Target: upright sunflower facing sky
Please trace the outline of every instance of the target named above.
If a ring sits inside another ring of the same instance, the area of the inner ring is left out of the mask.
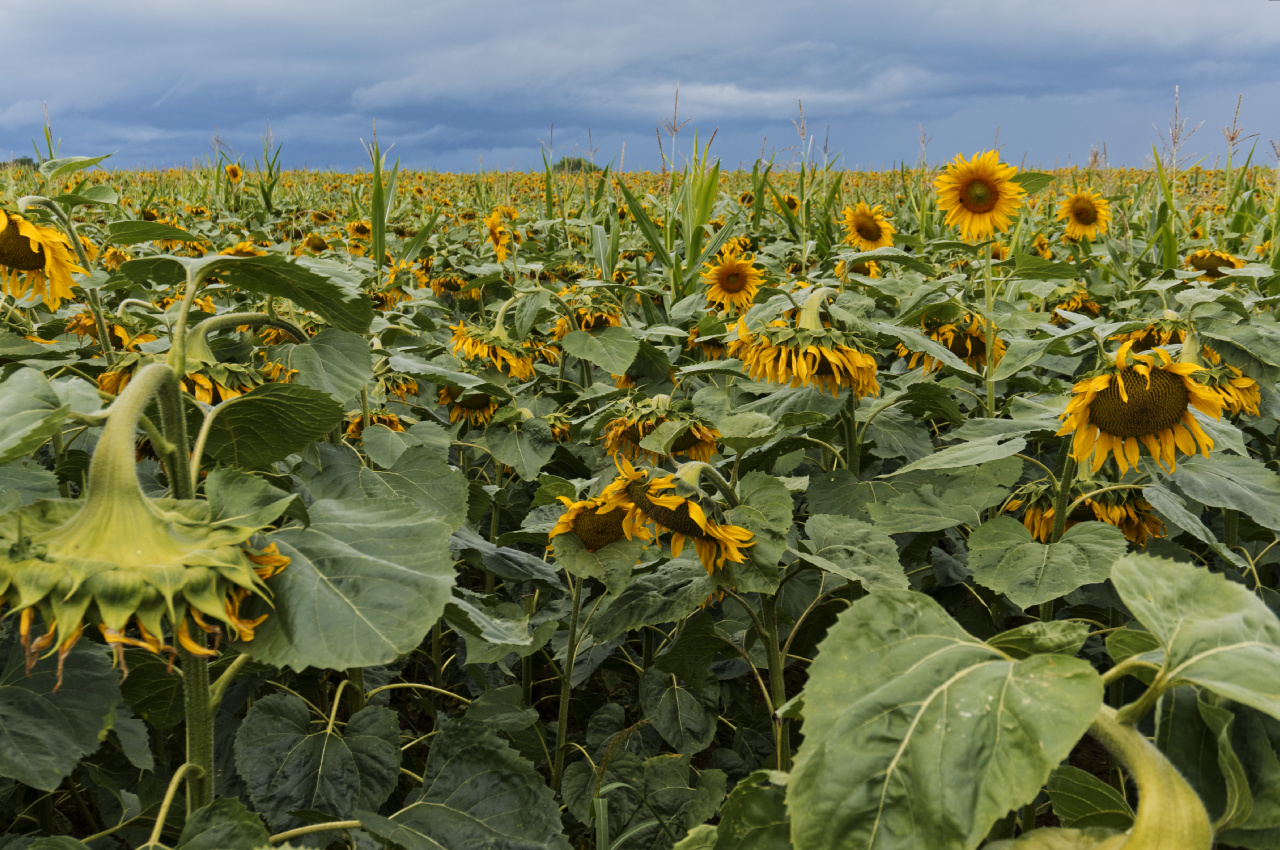
[[[63,299],[73,299],[71,273],[88,273],[76,263],[70,242],[61,231],[34,223],[19,215],[0,210],[0,281],[4,291],[16,299],[24,297],[29,290],[42,299],[46,307],[57,311]]]
[[[864,202],[858,202],[856,207],[846,207],[843,212],[843,226],[846,232],[845,242],[861,250],[867,251],[882,247],[891,247],[893,243],[893,236],[896,230],[885,214],[882,205],[870,206]]]
[[[1068,239],[1078,241],[1084,239],[1093,241],[1106,232],[1111,220],[1110,204],[1102,195],[1092,190],[1085,189],[1071,195],[1064,200],[1057,211],[1057,221],[1066,222],[1065,234]]]
[[[1131,354],[1132,341],[1126,341],[1117,353],[1114,364],[1074,384],[1073,395],[1062,417],[1066,420],[1057,436],[1073,435],[1071,456],[1082,464],[1091,458],[1091,471],[1098,471],[1110,455],[1114,457],[1121,474],[1138,465],[1141,444],[1153,459],[1171,473],[1176,467],[1175,456],[1178,450],[1190,456],[1198,450],[1207,457],[1214,444],[1191,413],[1191,406],[1218,420],[1224,407],[1220,395],[1194,378],[1204,368],[1194,363],[1173,363],[1168,353],[1158,347],[1147,354]]]
[[[706,270],[702,275],[702,283],[708,287],[704,294],[708,302],[718,305],[723,310],[744,310],[750,307],[763,279],[759,271],[754,268],[752,255],[748,254],[721,254],[714,263],[705,263]]]
[[[990,151],[983,154],[976,154],[968,161],[961,154],[957,156],[934,182],[939,208],[946,213],[945,224],[959,227],[962,237],[969,241],[980,241],[991,237],[996,232],[1006,232],[1010,227],[1011,219],[1023,202],[1026,190],[1011,178],[1016,174],[1016,168],[1000,162],[997,152]]]

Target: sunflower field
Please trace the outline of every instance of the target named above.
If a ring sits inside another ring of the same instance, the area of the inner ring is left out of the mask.
[[[339,848],[415,850],[971,850],[1280,848],[1280,179],[1248,159],[1217,168],[1019,170],[986,151],[934,166],[861,174],[809,163],[726,172],[696,143],[683,170],[616,174],[608,168],[463,175],[404,171],[374,144],[364,173],[283,171],[279,150],[170,171],[108,171],[99,157],[58,157],[0,171],[0,840],[2,850]]]

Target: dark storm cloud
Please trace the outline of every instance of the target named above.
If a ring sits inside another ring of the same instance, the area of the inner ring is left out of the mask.
[[[178,164],[210,155],[213,135],[247,157],[259,151],[267,125],[291,166],[358,168],[376,118],[379,137],[410,167],[458,170],[537,167],[554,123],[555,156],[594,147],[597,159],[650,168],[659,166],[655,126],[671,116],[678,83],[680,120],[691,119],[677,139],[677,156],[691,152],[695,128],[704,142],[716,130],[715,151],[731,166],[773,152],[785,159],[797,153],[798,102],[803,102],[810,136],[850,167],[881,167],[918,158],[922,124],[933,162],[999,142],[1007,158],[1045,165],[1085,160],[1092,145],[1105,142],[1111,162],[1143,163],[1170,117],[1174,85],[1181,86],[1183,117],[1206,122],[1188,152],[1213,157],[1225,150],[1217,128],[1230,122],[1237,92],[1245,94],[1242,123],[1265,140],[1280,137],[1280,87],[1273,58],[1280,53],[1280,4],[1257,0],[1218,0],[1211,15],[1199,0],[1046,4],[1029,0],[765,3],[760,0],[622,3],[551,0],[518,3],[304,2],[184,4],[154,0],[120,0],[114,3],[55,1],[0,10],[4,32],[43,32],[50,15],[72,24],[82,36],[51,52],[39,39],[14,40],[6,71],[9,101],[0,103],[0,150],[23,153],[41,132],[45,102],[65,154],[118,149],[118,166]]]

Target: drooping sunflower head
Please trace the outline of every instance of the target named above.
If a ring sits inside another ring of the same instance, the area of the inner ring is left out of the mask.
[[[743,235],[729,238],[722,245],[718,254],[722,259],[729,256],[747,254],[753,250],[753,240],[748,236]]]
[[[1106,492],[1085,500],[1081,507],[1089,512],[1087,519],[1094,519],[1118,527],[1128,539],[1140,548],[1145,548],[1150,538],[1162,538],[1167,534],[1164,524],[1153,512],[1153,506],[1132,490]]]
[[[1140,329],[1111,336],[1110,340],[1120,342],[1131,342],[1130,350],[1136,353],[1143,352],[1153,348],[1175,344],[1182,344],[1185,340],[1189,326],[1187,322],[1171,312],[1169,314]]]
[[[1091,241],[1096,240],[1099,234],[1103,234],[1107,231],[1112,217],[1109,203],[1100,193],[1087,189],[1083,189],[1067,197],[1060,206],[1057,212],[1057,221],[1066,222],[1065,233],[1067,238],[1076,241],[1087,239]]]
[[[723,310],[744,310],[750,306],[763,280],[762,276],[753,264],[754,258],[749,254],[720,255],[715,262],[704,264],[707,270],[702,273],[702,283],[708,288],[704,294],[708,302],[718,305]]]
[[[0,210],[0,281],[4,291],[16,299],[25,297],[28,291],[41,298],[46,307],[57,311],[63,299],[73,299],[71,273],[87,273],[77,263],[71,244],[61,231],[32,222],[22,216]]]
[[[387,396],[395,396],[403,403],[408,403],[408,399],[412,396],[416,396],[419,390],[419,386],[416,380],[408,376],[394,373],[386,373],[381,378],[383,389]]]
[[[533,376],[533,354],[524,347],[479,326],[468,326],[463,320],[456,325],[449,326],[453,333],[451,340],[453,350],[456,355],[468,361],[482,363],[487,362],[500,372],[522,381],[530,380]]]
[[[700,502],[676,495],[673,474],[654,478],[647,471],[635,469],[624,456],[614,455],[619,475],[602,492],[601,499],[606,510],[618,508],[626,510],[625,527],[633,528],[651,526],[657,534],[668,532],[672,534],[670,546],[673,557],[680,556],[686,540],[692,540],[701,563],[709,574],[725,567],[727,562],[744,563],[745,549],[755,544],[754,535],[747,529],[729,524],[721,524],[708,514]]]
[[[957,318],[953,317],[949,320],[925,318],[922,322],[922,328],[929,337],[945,346],[953,354],[975,370],[979,370],[987,366],[987,348],[988,324],[976,315],[966,313]],[[915,368],[918,363],[922,363],[926,374],[944,365],[941,361],[923,352],[912,352],[902,343],[895,348],[899,356],[909,356],[908,368]],[[1006,344],[996,332],[994,338],[994,364],[998,365],[1006,350]]]
[[[1186,268],[1193,269],[1203,272],[1198,279],[1204,281],[1216,280],[1229,274],[1233,270],[1241,268],[1245,265],[1245,261],[1225,252],[1201,249],[1189,254],[1185,261]]]
[[[946,213],[945,221],[949,225],[958,226],[964,239],[971,241],[985,240],[997,232],[1007,232],[1011,223],[1010,218],[1024,202],[1025,190],[1011,178],[1016,174],[1016,168],[999,162],[998,152],[990,151],[967,160],[959,154],[935,181],[938,207]]]
[[[495,209],[491,214],[485,217],[484,221],[488,234],[488,238],[494,248],[497,261],[504,262],[509,253],[509,245],[512,240],[511,232],[507,227],[501,209]]]
[[[387,410],[374,409],[369,412],[367,425],[381,425],[393,431],[402,432],[406,429],[399,416]],[[366,426],[365,416],[362,411],[357,411],[348,415],[345,436],[352,439],[360,439]]]
[[[896,230],[889,220],[881,205],[870,206],[861,200],[855,207],[846,207],[843,212],[843,226],[846,232],[844,242],[862,250],[867,251],[882,247],[891,247],[893,243],[893,236]]]
[[[491,421],[499,406],[497,399],[487,394],[479,392],[466,393],[462,390],[443,385],[438,390],[438,403],[447,406],[451,423],[463,420],[474,426],[481,427]]]
[[[1244,375],[1240,369],[1223,363],[1220,355],[1206,345],[1200,353],[1211,365],[1196,375],[1208,389],[1217,395],[1223,406],[1232,416],[1244,412],[1258,417],[1261,400],[1260,389],[1256,381]]]
[[[704,335],[702,331],[702,323],[690,329],[686,342],[686,347],[691,351],[695,350],[699,352],[708,360],[724,359],[727,355],[727,346],[720,334],[725,333],[725,328],[721,325],[717,335]]]
[[[692,460],[707,462],[717,449],[721,433],[709,423],[686,411],[677,411],[668,407],[665,395],[636,404],[624,415],[610,421],[602,434],[607,455],[621,454],[630,459],[646,458],[655,464],[669,457],[685,456]],[[641,447],[641,442],[666,422],[685,426],[670,444],[667,456]]]
[[[1220,418],[1223,405],[1220,396],[1197,380],[1204,367],[1190,363],[1174,363],[1164,349],[1153,349],[1147,354],[1131,354],[1132,342],[1123,343],[1114,364],[1073,385],[1073,396],[1062,416],[1065,421],[1057,436],[1073,435],[1071,456],[1082,464],[1091,458],[1091,472],[1099,470],[1111,454],[1122,474],[1138,464],[1142,445],[1157,463],[1173,472],[1177,450],[1189,455],[1199,449],[1206,457],[1214,444],[1191,413],[1192,406],[1215,419]]]
[[[600,289],[584,289],[574,286],[561,291],[561,297],[575,313],[573,319],[564,315],[558,317],[552,332],[554,339],[561,340],[575,329],[575,322],[578,329],[589,333],[621,325],[622,317],[618,303],[607,296]]]
[[[729,343],[728,354],[743,361],[752,380],[788,384],[793,387],[811,386],[837,397],[841,387],[848,387],[860,398],[879,394],[880,388],[876,378],[877,366],[875,359],[863,350],[860,341],[854,336],[832,327],[809,328],[778,320],[753,335],[744,320],[738,320],[737,338]]]
[[[577,536],[587,550],[594,552],[620,540],[640,539],[646,541],[652,540],[652,534],[627,507],[619,504],[607,504],[603,496],[576,502],[562,495],[558,498],[567,508],[549,534],[547,550],[551,554],[554,550],[552,542],[557,535],[572,533]]]
[[[851,274],[861,275],[873,279],[878,279],[882,275],[880,264],[872,260],[856,263],[851,263],[841,260],[836,263],[833,273],[835,277],[842,282],[849,282]]]
[[[1065,326],[1068,322],[1066,317],[1059,315],[1057,311],[1061,310],[1076,313],[1081,313],[1096,317],[1100,314],[1101,305],[1096,302],[1086,286],[1082,284],[1073,284],[1055,293],[1058,299],[1052,302],[1052,308],[1053,316],[1050,323],[1059,326]]]

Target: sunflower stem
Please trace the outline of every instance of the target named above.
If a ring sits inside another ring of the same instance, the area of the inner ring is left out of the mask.
[[[1234,549],[1238,543],[1239,512],[1233,509],[1227,508],[1223,508],[1224,528],[1224,542],[1227,547]]]
[[[186,725],[187,763],[197,768],[200,772],[187,780],[188,815],[213,802],[214,751],[214,724],[207,659],[195,655],[182,646],[179,650],[182,659],[184,706]],[[203,639],[203,634],[198,631],[196,640]]]
[[[277,315],[254,312],[240,312],[220,315],[201,321],[186,336],[185,347],[189,350],[200,341],[207,339],[208,335],[225,329],[246,325],[254,326],[263,325],[279,328],[288,332],[299,344],[308,341],[306,333],[297,325]]]
[[[571,598],[571,609],[568,639],[565,647],[566,655],[561,678],[555,757],[551,781],[551,788],[555,794],[560,795],[564,764],[567,747],[566,741],[573,673],[579,641],[578,628],[582,599],[582,583],[575,584],[571,575],[566,574],[565,578],[569,586]]]
[[[995,418],[995,325],[992,317],[994,313],[994,291],[991,267],[996,246],[993,241],[986,254],[984,278],[984,296],[986,311],[986,357],[985,386],[986,392],[985,405],[987,418]]]
[[[1055,496],[1055,506],[1054,523],[1050,543],[1056,543],[1062,538],[1069,513],[1068,502],[1074,481],[1076,468],[1076,462],[1068,455],[1065,460]]]
[[[778,604],[773,596],[763,596],[762,603],[763,625],[765,632],[763,636],[767,655],[771,701],[776,710],[772,720],[774,724],[777,767],[780,772],[789,772],[791,768],[791,759],[789,737],[789,728],[786,720],[777,716],[776,712],[786,701],[786,686],[783,678],[785,662],[779,644],[776,608]]]
[[[179,783],[186,777],[189,798],[193,783],[202,778],[203,768],[198,765],[188,762],[180,766],[175,772],[170,781],[162,801],[151,833],[145,847],[151,847],[158,846],[166,819],[176,793]],[[189,808],[189,814],[194,810]]]
[[[845,442],[844,467],[856,477],[860,475],[860,464],[861,444],[860,435],[856,420],[856,415],[860,402],[857,392],[850,388],[850,393],[845,406],[844,417]]]

